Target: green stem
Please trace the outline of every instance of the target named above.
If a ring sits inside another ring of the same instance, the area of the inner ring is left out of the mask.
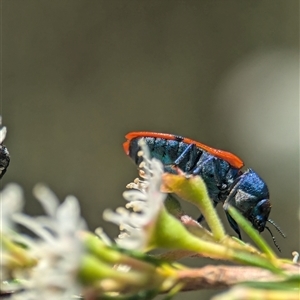
[[[156,222],[156,228],[155,233],[152,238],[152,247],[160,247],[170,249],[177,249],[193,251],[207,257],[231,261],[265,268],[275,272],[279,272],[279,269],[270,261],[258,254],[251,253],[242,250],[232,249],[223,245],[213,242],[202,240],[193,235],[175,218],[172,215],[168,214],[164,207],[160,212]]]
[[[19,267],[23,268],[24,267],[32,267],[36,265],[37,264],[37,260],[30,255],[29,251],[21,247],[17,244],[13,242],[2,233],[0,233],[1,237],[1,244],[11,258],[10,262],[13,264],[9,267],[15,268],[14,267],[18,268]]]
[[[215,240],[219,241],[223,239],[226,234],[220,219],[219,218],[214,207],[213,208],[212,202],[208,195],[206,187],[202,179],[198,176],[193,176],[188,178],[184,175],[164,174],[163,179],[164,183],[168,190],[176,194],[181,198],[194,204],[199,208],[211,230],[212,233]]]
[[[258,231],[254,229],[250,222],[245,219],[234,207],[230,206],[228,206],[227,210],[232,217],[237,223],[239,226],[251,239],[260,249],[265,254],[272,259],[276,259],[277,258],[275,253],[274,252],[263,238],[258,232]]]

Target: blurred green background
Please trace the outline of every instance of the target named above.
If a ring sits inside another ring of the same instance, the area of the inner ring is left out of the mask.
[[[39,1],[28,0],[24,1],[2,1],[2,108],[3,122],[8,128],[8,135],[5,142],[11,154],[11,165],[1,184],[17,182],[25,188],[27,199],[26,211],[39,214],[42,210],[31,194],[32,187],[39,182],[47,183],[62,199],[69,193],[79,197],[83,213],[91,230],[101,225],[112,236],[116,236],[117,228],[102,221],[102,212],[106,207],[114,208],[124,204],[122,193],[126,184],[137,176],[136,168],[123,152],[122,145],[126,132],[144,130],[174,133],[195,139],[214,147],[228,150],[238,155],[264,178],[269,187],[273,206],[271,216],[287,234],[285,241],[273,228],[273,231],[285,257],[290,257],[293,250],[299,250],[299,15],[299,1],[258,0],[182,1],[104,0],[92,1],[66,0]],[[212,293],[194,292],[179,295],[175,298],[207,299]],[[267,231],[262,234],[271,243],[273,243]],[[197,213],[190,209],[191,214],[196,217]],[[220,215],[224,215],[220,206]]]

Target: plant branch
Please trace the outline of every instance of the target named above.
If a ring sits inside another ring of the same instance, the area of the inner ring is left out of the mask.
[[[209,265],[202,268],[194,269],[182,270],[178,272],[179,276],[179,281],[185,284],[181,291],[187,291],[205,289],[216,289],[227,288],[236,284],[241,283],[247,281],[259,281],[263,282],[270,281],[279,281],[283,279],[283,276],[276,275],[271,272],[267,270],[254,267],[242,266]],[[286,264],[283,269],[290,275],[299,275],[300,269],[300,264]]]

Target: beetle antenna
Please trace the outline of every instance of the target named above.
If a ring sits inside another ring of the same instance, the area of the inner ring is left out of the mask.
[[[273,242],[276,247],[279,251],[280,253],[281,251],[281,250],[278,244],[277,243],[275,238],[270,229],[266,226],[265,227],[269,232],[270,233],[273,240]]]
[[[282,236],[282,237],[286,238],[286,235],[285,234],[281,229],[273,220],[269,219],[267,221],[273,225],[276,229]]]

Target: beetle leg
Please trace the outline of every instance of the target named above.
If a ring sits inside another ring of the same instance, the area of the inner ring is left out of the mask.
[[[220,176],[220,171],[221,169],[220,164],[220,160],[214,157],[213,160],[214,158],[214,177],[218,187],[219,187],[220,191],[222,188],[223,183]]]
[[[223,204],[224,211],[225,209],[226,216],[230,225],[234,231],[238,234],[239,239],[242,240],[242,239],[241,235],[240,230],[237,223],[235,221],[229,214],[226,210],[226,207],[228,206],[224,205]]]
[[[218,187],[221,189],[222,185],[222,181],[220,175],[220,160],[214,157],[210,157],[198,164],[196,167],[193,171],[194,176],[195,175],[199,175],[201,174],[200,170],[201,172],[202,167],[210,161],[212,161],[213,169],[213,173],[214,179]]]
[[[243,174],[234,181],[231,186],[230,192],[228,196],[224,202],[223,208],[224,207],[225,211],[226,209],[228,204],[235,206],[234,204],[235,200],[234,198],[239,188],[239,183],[244,176],[243,175],[245,174]]]
[[[189,155],[189,157],[185,170],[187,172],[189,172],[192,166],[191,167],[191,163],[192,163],[195,161],[197,153],[197,148],[195,144],[189,144],[186,148],[177,158],[174,162],[174,165],[177,166]]]
[[[200,162],[199,161],[192,172],[193,175],[200,175],[201,177],[202,173],[202,170],[203,166],[207,164],[210,161],[215,159],[215,158],[211,156],[207,158],[205,158],[207,159]]]
[[[239,239],[241,239],[241,234],[238,225],[235,221],[229,214],[227,211],[228,205],[236,206],[235,203],[235,196],[239,188],[239,184],[240,180],[244,177],[243,176],[242,174],[233,184],[233,186],[226,200],[224,201],[223,208],[225,210],[226,216],[228,220],[230,225],[234,231],[238,234]]]

